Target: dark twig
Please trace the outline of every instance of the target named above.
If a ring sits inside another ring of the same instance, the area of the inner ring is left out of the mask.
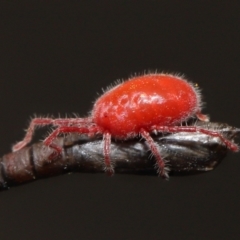
[[[55,160],[49,160],[49,156],[53,153],[52,149],[40,143],[34,144],[30,147],[26,147],[16,152],[4,155],[0,160],[0,190],[7,189],[12,186],[32,181],[36,179],[48,177],[70,172],[104,172],[102,139],[97,138],[91,139],[88,137],[71,134],[64,137],[60,137],[56,139],[55,143],[64,149],[60,157]],[[227,152],[227,148],[218,137],[212,137],[202,133],[184,133],[179,133],[153,136],[154,140],[158,143],[161,154],[172,172],[195,172],[212,170],[223,158]],[[113,141],[111,145],[111,158],[116,173],[156,174],[155,161],[153,157],[149,156],[148,148],[144,141],[137,139],[130,141]],[[207,129],[220,132],[226,139],[233,140],[239,134],[240,130],[222,123],[207,123],[199,122],[194,125]]]

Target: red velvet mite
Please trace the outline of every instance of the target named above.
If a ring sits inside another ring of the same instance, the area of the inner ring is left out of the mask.
[[[104,143],[103,150],[105,158],[105,170],[110,174],[114,174],[114,168],[110,156],[110,150],[111,138],[124,140],[135,137],[139,135],[143,137],[148,145],[156,160],[156,165],[161,176],[167,178],[169,169],[161,155],[158,145],[154,142],[150,134],[153,132],[165,132],[169,133],[178,132],[200,132],[212,136],[219,137],[224,144],[230,149],[234,151],[238,150],[238,146],[223,137],[220,133],[204,129],[194,126],[182,126],[182,123],[187,121],[191,118],[196,118],[202,121],[208,121],[208,116],[201,114],[201,97],[199,91],[195,86],[179,76],[164,74],[146,74],[146,75],[134,77],[108,90],[101,96],[97,100],[89,117],[85,118],[60,118],[56,119],[48,118],[34,118],[31,122],[24,139],[12,147],[14,152],[22,148],[31,141],[34,130],[36,126],[42,126],[52,124],[56,129],[43,141],[45,145],[49,146],[56,150],[57,155],[61,153],[62,149],[53,142],[58,135],[64,133],[75,133],[93,135],[102,134]]]

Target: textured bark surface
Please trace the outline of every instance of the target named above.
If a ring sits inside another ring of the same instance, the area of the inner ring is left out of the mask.
[[[81,136],[74,134],[64,137],[60,137],[56,139],[55,143],[64,148],[61,156],[54,160],[49,160],[49,155],[54,151],[41,143],[34,144],[30,147],[26,147],[16,152],[4,155],[0,160],[0,189],[6,189],[11,186],[32,181],[36,179],[57,175],[69,172],[104,172],[103,149],[103,142],[99,138],[91,139],[86,136]],[[184,133],[179,133],[153,136],[154,141],[158,143],[161,155],[166,162],[172,172],[183,173],[188,173],[211,170],[220,163],[225,156],[228,150],[218,137],[212,137],[202,133]],[[158,174],[155,165],[155,160],[151,155],[147,146],[143,140],[137,139],[129,141],[112,141],[111,148],[111,159],[116,173],[154,174]],[[197,123],[197,126],[202,128],[220,132],[226,139],[233,140],[239,132],[239,129],[220,123]]]

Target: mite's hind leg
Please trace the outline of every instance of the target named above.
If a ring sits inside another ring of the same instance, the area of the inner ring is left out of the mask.
[[[111,134],[107,132],[103,134],[103,142],[104,146],[103,149],[105,164],[105,169],[106,173],[110,175],[111,177],[114,173],[114,169],[113,166],[111,162],[110,155],[111,139]]]
[[[156,144],[148,132],[143,129],[141,129],[140,133],[142,137],[146,140],[146,142],[150,149],[152,153],[155,157],[157,163],[159,175],[164,178],[168,178],[169,177],[168,174],[169,170],[166,166],[164,161],[160,153],[158,145]]]
[[[197,111],[196,116],[199,120],[205,122],[209,122],[209,116],[201,113],[200,111]]]
[[[219,132],[210,130],[195,126],[155,126],[154,128],[159,131],[162,132],[167,132],[171,133],[178,132],[198,132],[214,137],[218,137],[226,146],[226,147],[232,151],[237,152],[239,149],[238,145],[227,139]]]

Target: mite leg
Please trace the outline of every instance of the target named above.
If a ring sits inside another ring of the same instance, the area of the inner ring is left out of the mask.
[[[48,118],[33,118],[26,132],[26,134],[22,141],[19,142],[12,147],[12,151],[14,152],[21,149],[27,145],[32,139],[32,137],[34,133],[35,128],[38,126],[46,126],[52,124],[50,125],[57,126],[75,126],[86,125],[90,123],[91,122],[91,118],[66,118],[68,119],[60,118],[56,119]]]
[[[111,134],[107,132],[106,131],[103,135],[103,141],[104,145],[103,150],[105,162],[105,170],[111,177],[114,173],[114,169],[113,166],[111,162],[110,155],[111,138]]]
[[[68,127],[62,126],[53,131],[43,142],[46,145],[54,149],[56,152],[50,155],[49,158],[52,159],[56,158],[57,156],[61,154],[62,150],[62,148],[53,143],[54,139],[60,134],[65,133],[71,133],[88,134],[92,135],[97,133],[98,131],[99,133],[99,129],[95,127]],[[111,136],[109,133],[104,133],[103,136],[103,140],[104,146],[103,150],[105,161],[105,170],[109,175],[113,175],[114,171],[111,161],[110,156]]]
[[[198,132],[214,137],[218,137],[227,147],[229,149],[232,151],[237,152],[239,149],[239,147],[231,141],[223,137],[220,132],[208,130],[203,128],[201,128],[194,126],[157,126],[153,128],[155,129],[162,132],[167,132],[171,133],[178,132]]]
[[[48,146],[54,149],[56,151],[48,157],[51,159],[54,159],[60,155],[62,151],[62,148],[53,142],[56,138],[59,135],[63,133],[71,133],[88,134],[92,134],[90,135],[96,134],[99,130],[98,128],[94,127],[75,127],[61,126],[52,132],[43,142],[46,146]]]
[[[143,129],[141,129],[140,133],[142,137],[146,140],[146,142],[154,156],[155,156],[157,162],[159,174],[164,178],[168,178],[169,177],[168,174],[169,169],[165,166],[165,163],[160,154],[158,145],[156,144],[148,132]]]
[[[54,120],[51,118],[33,118],[31,121],[29,126],[26,132],[26,134],[22,141],[19,142],[12,147],[12,151],[14,152],[21,149],[27,145],[32,139],[33,134],[36,127],[37,126],[45,126],[51,124]]]
[[[197,118],[200,120],[205,122],[209,122],[209,117],[207,115],[203,114],[199,111],[196,113]]]

